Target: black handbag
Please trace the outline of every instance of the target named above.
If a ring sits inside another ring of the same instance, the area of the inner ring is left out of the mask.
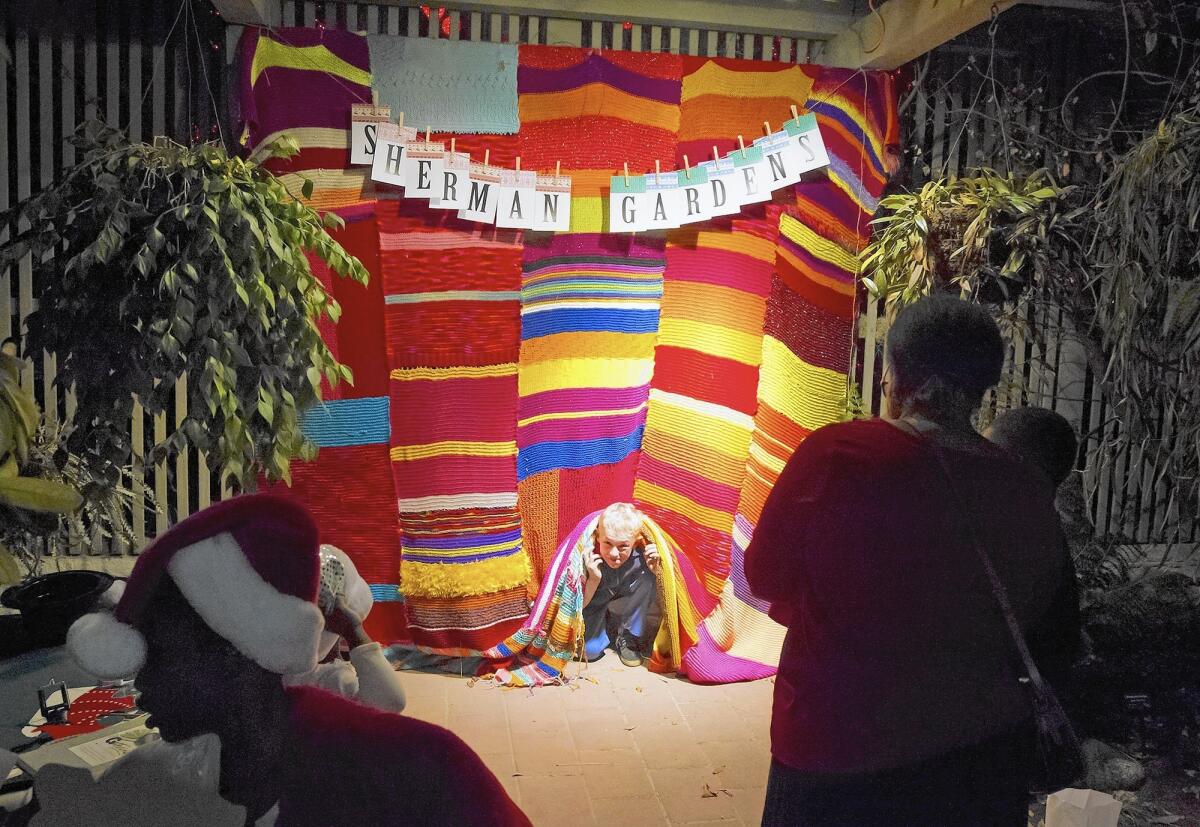
[[[957,501],[958,511],[963,516],[967,534],[986,573],[995,599],[999,606],[1026,673],[1021,679],[1028,691],[1033,711],[1036,732],[1038,760],[1031,782],[1031,792],[1050,793],[1070,786],[1085,774],[1086,766],[1078,737],[1055,692],[1044,680],[1034,660],[1008,598],[1007,593],[974,526],[970,511],[959,494],[952,474],[940,448],[927,439],[948,482],[952,497]]]

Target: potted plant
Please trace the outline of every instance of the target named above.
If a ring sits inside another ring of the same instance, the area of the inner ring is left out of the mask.
[[[84,498],[76,487],[66,482],[67,475],[54,462],[50,441],[55,431],[46,427],[34,399],[19,385],[20,360],[0,353],[0,586],[21,582],[23,567],[30,578],[5,590],[0,598],[5,606],[20,611],[28,637],[36,646],[61,643],[71,622],[94,607],[101,594],[111,586],[114,578],[101,572],[71,571],[39,576],[43,542],[56,540],[56,535],[68,531],[74,517],[84,505]]]
[[[312,458],[316,450],[300,430],[300,412],[321,400],[322,385],[353,380],[349,369],[336,361],[318,333],[317,321],[324,315],[336,323],[340,309],[310,265],[310,256],[325,262],[333,273],[366,283],[367,271],[330,237],[326,229],[341,223],[335,214],[322,215],[293,197],[279,180],[252,161],[230,156],[218,145],[185,146],[159,139],[152,144],[130,143],[123,133],[91,121],[71,139],[83,159],[48,187],[0,217],[0,225],[26,228],[0,247],[0,269],[31,255],[38,309],[26,319],[27,351],[56,353],[59,385],[72,389],[76,399],[75,428],[66,435],[65,447],[114,488],[131,454],[129,423],[138,402],[149,415],[164,412],[174,399],[176,382],[186,382],[188,405],[181,422],[150,450],[150,461],[161,462],[190,447],[205,453],[227,481],[245,490],[259,475],[287,481],[292,457]],[[286,138],[275,145],[271,155],[291,155],[299,148]]]

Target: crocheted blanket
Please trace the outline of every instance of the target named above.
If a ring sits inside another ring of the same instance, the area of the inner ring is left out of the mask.
[[[379,93],[379,103],[391,106],[393,114],[404,113],[406,124],[422,130],[428,127],[441,132],[511,134],[519,130],[517,103],[517,49],[516,45],[381,35],[367,35],[374,90]]]
[[[585,580],[584,557],[594,546],[594,536],[601,512],[597,511],[586,516],[567,536],[547,568],[539,591],[528,619],[521,629],[498,645],[481,653],[488,660],[480,674],[491,675],[498,683],[514,686],[534,686],[565,681],[568,664],[582,653],[584,636],[583,611],[583,592]],[[649,669],[659,672],[678,672],[682,658],[697,640],[700,621],[714,607],[714,601],[706,593],[694,569],[675,541],[653,519],[647,519],[642,526],[659,550],[662,563],[658,577],[658,598],[662,611],[662,620],[649,662]]]
[[[310,203],[328,209],[366,211],[340,235],[373,275],[371,292],[336,296],[347,310],[340,325],[322,330],[337,357],[352,361],[357,385],[339,388],[304,424],[324,447],[316,463],[295,467],[296,493],[331,525],[382,595],[402,618],[377,635],[445,654],[491,651],[504,641],[516,672],[537,665],[560,676],[574,612],[567,543],[586,519],[611,502],[634,500],[660,528],[687,584],[676,589],[694,607],[664,663],[695,681],[743,680],[773,673],[783,633],[746,587],[741,561],[766,495],[790,453],[812,429],[843,416],[848,383],[856,252],[865,243],[888,170],[887,146],[896,139],[895,101],[888,76],[790,64],[538,46],[483,59],[491,44],[427,40],[409,45],[443,66],[498,77],[516,67],[504,104],[519,115],[520,131],[512,135],[472,135],[482,124],[461,124],[456,148],[511,168],[519,154],[525,169],[562,169],[573,178],[571,232],[547,236],[480,226],[373,187],[362,168],[347,169],[346,126],[350,103],[369,99],[371,86],[395,81],[391,58],[374,58],[366,37],[329,29],[283,29],[243,34],[242,104],[251,148],[286,130],[301,141],[301,155],[270,164],[299,198],[304,178],[316,184]],[[828,171],[737,215],[662,234],[614,235],[605,232],[608,178],[627,161],[633,173],[697,162],[759,135],[764,120],[777,127],[794,105],[816,115],[832,161]],[[417,128],[442,123],[411,105],[394,103]],[[473,91],[441,98],[482,111]],[[371,515],[358,532],[350,525],[359,512]],[[528,595],[540,595],[530,618]]]

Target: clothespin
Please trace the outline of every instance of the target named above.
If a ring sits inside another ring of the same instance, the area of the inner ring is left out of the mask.
[[[713,158],[714,162],[719,161],[719,153],[716,145],[712,145],[712,149]]]
[[[372,106],[378,107],[379,103],[379,93],[377,89],[372,89]]]
[[[624,162],[623,166],[624,176],[624,183],[628,188],[629,182],[629,176],[628,163]]]
[[[451,154],[455,153],[456,145],[456,138],[452,136],[450,143],[450,150]]]
[[[490,149],[485,149],[485,154],[484,163],[485,167],[490,165]]]
[[[515,171],[520,174],[521,168],[521,158],[518,154],[515,161]]]
[[[425,133],[425,143],[429,143],[431,139],[431,130],[428,124]]]
[[[660,167],[660,162],[657,158],[655,161],[655,185],[659,184],[659,178],[661,170]]]
[[[744,142],[743,136],[739,134],[737,138],[741,153],[744,159],[746,155],[746,148]]]
[[[763,124],[766,136],[771,134],[771,129],[769,121],[764,121]]]
[[[690,180],[691,176],[690,163],[687,155],[684,153],[683,158],[685,165],[685,180]]]
[[[798,115],[798,107],[794,104],[790,106],[790,110],[792,115],[793,120],[797,120],[799,116]]]
[[[556,179],[561,176],[561,160],[557,161],[556,160],[555,174]]]
[[[402,110],[398,115],[397,123],[398,127],[402,129],[404,125],[404,113]]]

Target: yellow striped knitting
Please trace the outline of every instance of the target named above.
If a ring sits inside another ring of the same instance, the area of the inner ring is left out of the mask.
[[[361,86],[371,86],[372,80],[371,74],[354,66],[336,55],[323,45],[300,47],[287,45],[264,35],[258,39],[251,67],[251,85],[255,85],[262,71],[275,67],[302,70],[312,70],[332,75]]]
[[[402,559],[400,570],[400,589],[403,594],[414,597],[461,597],[481,595],[513,588],[524,586],[532,575],[527,553],[519,552],[508,556],[492,558],[464,564],[428,564]]]
[[[492,365],[479,366],[431,367],[420,367],[396,369],[392,370],[389,376],[393,379],[403,381],[412,381],[416,380],[435,381],[454,379],[472,379],[489,377],[512,376],[517,374],[517,363],[503,363]]]

